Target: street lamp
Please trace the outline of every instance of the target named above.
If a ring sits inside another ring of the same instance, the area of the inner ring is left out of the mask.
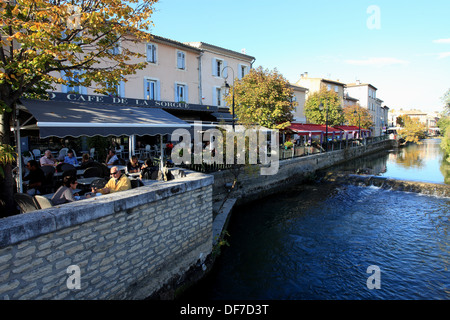
[[[356,110],[353,112],[354,115],[358,115],[358,125],[359,131],[358,136],[359,140],[361,137],[361,133],[360,120],[360,112],[359,114]]]
[[[329,151],[328,150],[328,107],[326,107],[326,135],[325,139],[326,141],[325,152]],[[320,103],[319,107],[319,111],[320,110],[322,111],[324,108],[322,103]]]
[[[232,99],[232,125],[233,133],[235,130],[235,99],[234,90],[233,88]],[[234,85],[234,69],[229,66],[225,66],[222,70],[222,75],[226,68],[230,68],[232,70],[233,74],[233,87]],[[227,82],[228,74],[227,75],[225,78],[225,87],[229,90],[230,90],[230,86]]]

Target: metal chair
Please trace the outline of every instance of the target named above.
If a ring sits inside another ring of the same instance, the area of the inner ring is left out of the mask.
[[[144,186],[143,182],[139,179],[130,179],[131,184],[131,188],[133,189],[139,187]]]
[[[32,151],[33,155],[36,160],[40,160],[39,159],[41,156],[41,151],[38,149],[33,149]]]
[[[105,179],[101,178],[94,180],[91,184],[91,188],[97,189],[101,189],[102,188],[106,185],[107,181]]]
[[[43,184],[41,187],[43,193],[51,193],[53,190],[55,186],[54,185],[54,179],[53,179],[55,171],[55,167],[51,166],[42,166],[41,168],[44,173],[45,177],[45,179]]]
[[[53,206],[50,200],[43,196],[37,195],[35,195],[34,198],[35,201],[40,208],[41,209],[51,208]]]
[[[89,167],[84,171],[83,176],[84,178],[95,177],[101,177],[102,175],[99,168],[95,167]]]
[[[18,206],[19,206],[21,213],[26,213],[38,210],[40,209],[37,204],[38,203],[34,201],[33,197],[25,193],[15,193],[13,197]]]

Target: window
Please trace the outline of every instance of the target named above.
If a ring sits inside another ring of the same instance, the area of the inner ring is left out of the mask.
[[[149,79],[145,79],[144,86],[144,91],[145,99],[148,100],[158,100],[158,81],[156,80]]]
[[[123,83],[121,83],[112,87],[114,87],[114,93],[110,94],[113,96],[118,97],[122,97],[123,95],[122,88],[123,90]],[[106,86],[109,88],[112,86]]]
[[[72,71],[72,77],[67,76],[66,78],[67,80],[72,82],[67,85],[67,93],[75,93],[80,94],[82,91],[82,86],[78,83],[80,82],[79,77],[80,72],[78,71]]]
[[[185,70],[185,53],[181,51],[177,51],[177,68],[183,70]]]
[[[337,94],[339,91],[338,86],[334,86],[336,87],[334,89]]]
[[[178,102],[186,102],[188,101],[187,92],[187,86],[184,84],[176,84],[175,87],[175,101]]]
[[[330,91],[331,90],[331,86],[329,83],[327,86],[327,90]]]
[[[158,62],[157,61],[157,46],[154,44],[147,44],[147,62],[154,63]]]
[[[246,65],[244,65],[240,64],[239,67],[239,76],[238,74],[239,79],[241,79],[246,75],[247,75],[249,71],[249,67]]]
[[[224,60],[213,58],[212,72],[213,76],[221,77],[225,77],[226,75],[226,70],[223,69],[227,66],[226,62]]]
[[[213,97],[213,104],[216,106],[222,106],[222,91],[220,87],[216,87],[214,88]]]
[[[108,49],[108,52],[112,55],[116,55],[120,54],[120,43],[118,42],[114,44],[112,48]]]

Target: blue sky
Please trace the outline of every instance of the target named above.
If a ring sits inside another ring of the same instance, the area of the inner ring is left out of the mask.
[[[392,1],[376,0],[325,0],[319,1],[275,0],[160,0],[156,5],[152,19],[155,25],[152,30],[154,34],[181,42],[200,41],[240,52],[244,48],[247,54],[256,57],[254,67],[275,68],[290,82],[295,83],[303,72],[308,72],[310,77],[321,77],[348,83],[359,81],[369,83],[378,88],[377,95],[391,109],[420,109],[424,111],[442,111],[443,104],[441,98],[450,87],[450,0],[413,1],[397,0]]]

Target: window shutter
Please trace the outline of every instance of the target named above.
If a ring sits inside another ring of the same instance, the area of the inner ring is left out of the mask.
[[[212,75],[214,76],[218,76],[217,73],[217,59],[213,58],[212,61]]]
[[[160,82],[158,79],[156,82],[156,87],[155,100],[160,100]]]
[[[120,97],[125,97],[125,82],[123,81],[122,80],[119,84],[119,93]]]

